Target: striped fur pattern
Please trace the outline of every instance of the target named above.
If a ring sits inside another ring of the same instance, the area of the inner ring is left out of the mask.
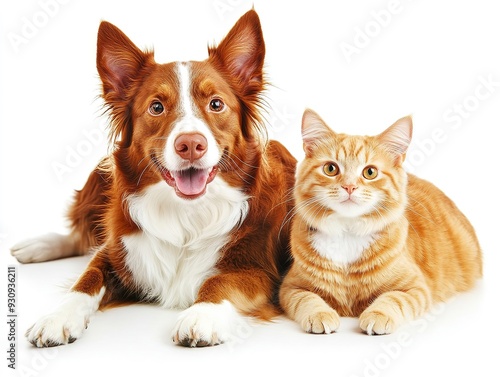
[[[432,184],[405,172],[402,165],[411,137],[412,121],[410,117],[402,118],[378,136],[350,136],[333,132],[317,114],[310,110],[305,111],[302,124],[305,158],[298,166],[296,176],[294,217],[292,221],[291,244],[294,261],[280,289],[280,303],[288,316],[298,322],[305,331],[315,333],[332,333],[340,326],[340,316],[358,316],[361,329],[368,334],[390,334],[401,324],[422,315],[433,303],[444,300],[458,292],[470,289],[476,280],[482,276],[482,258],[479,244],[472,226],[451,200]]]

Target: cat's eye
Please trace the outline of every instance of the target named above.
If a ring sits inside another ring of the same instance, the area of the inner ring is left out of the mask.
[[[159,101],[156,100],[151,103],[148,110],[150,114],[154,116],[158,116],[162,114],[164,112],[164,108],[163,104]]]
[[[323,171],[326,175],[331,177],[335,176],[339,174],[340,170],[337,164],[333,162],[329,162],[323,166]]]
[[[362,174],[364,178],[368,180],[372,180],[376,178],[378,175],[378,170],[376,167],[372,166],[368,166],[364,168]]]
[[[224,110],[225,106],[224,102],[219,98],[214,98],[210,100],[209,107],[210,111],[215,112],[220,112]]]

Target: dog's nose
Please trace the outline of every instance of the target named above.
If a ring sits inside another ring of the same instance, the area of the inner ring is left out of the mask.
[[[177,154],[182,158],[191,162],[199,159],[206,153],[208,145],[207,140],[202,134],[198,133],[186,133],[178,136],[174,143],[174,147]]]

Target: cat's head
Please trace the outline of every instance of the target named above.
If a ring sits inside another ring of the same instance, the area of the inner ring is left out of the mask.
[[[295,189],[296,209],[311,226],[317,226],[331,215],[341,219],[363,219],[368,227],[373,227],[375,222],[382,224],[392,221],[403,213],[406,203],[406,192],[407,176],[402,166],[412,133],[412,118],[408,116],[400,119],[380,134],[375,136],[358,136],[336,133],[312,110],[305,110],[302,122],[302,133],[305,158],[297,167],[297,181]]]

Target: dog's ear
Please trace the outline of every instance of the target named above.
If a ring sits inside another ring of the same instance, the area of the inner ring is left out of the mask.
[[[227,35],[217,47],[209,47],[209,60],[231,76],[233,83],[241,90],[243,94],[254,94],[262,90],[264,86],[263,77],[263,68],[265,53],[265,45],[262,33],[260,21],[257,14],[254,10],[250,10],[240,18]]]
[[[131,143],[132,127],[128,106],[128,98],[133,95],[134,83],[138,81],[141,76],[147,74],[147,70],[155,64],[152,50],[143,52],[120,30],[109,22],[102,21],[99,28],[97,46],[97,69],[102,82],[102,96],[105,102],[105,106],[110,113],[112,121],[110,125],[110,141],[120,140],[119,146],[128,147]]]
[[[99,27],[97,45],[97,69],[102,81],[103,95],[106,99],[123,100],[130,86],[138,77],[141,71],[146,67],[154,64],[153,53],[148,51],[144,52],[139,49],[120,29],[108,22],[102,21]]]

